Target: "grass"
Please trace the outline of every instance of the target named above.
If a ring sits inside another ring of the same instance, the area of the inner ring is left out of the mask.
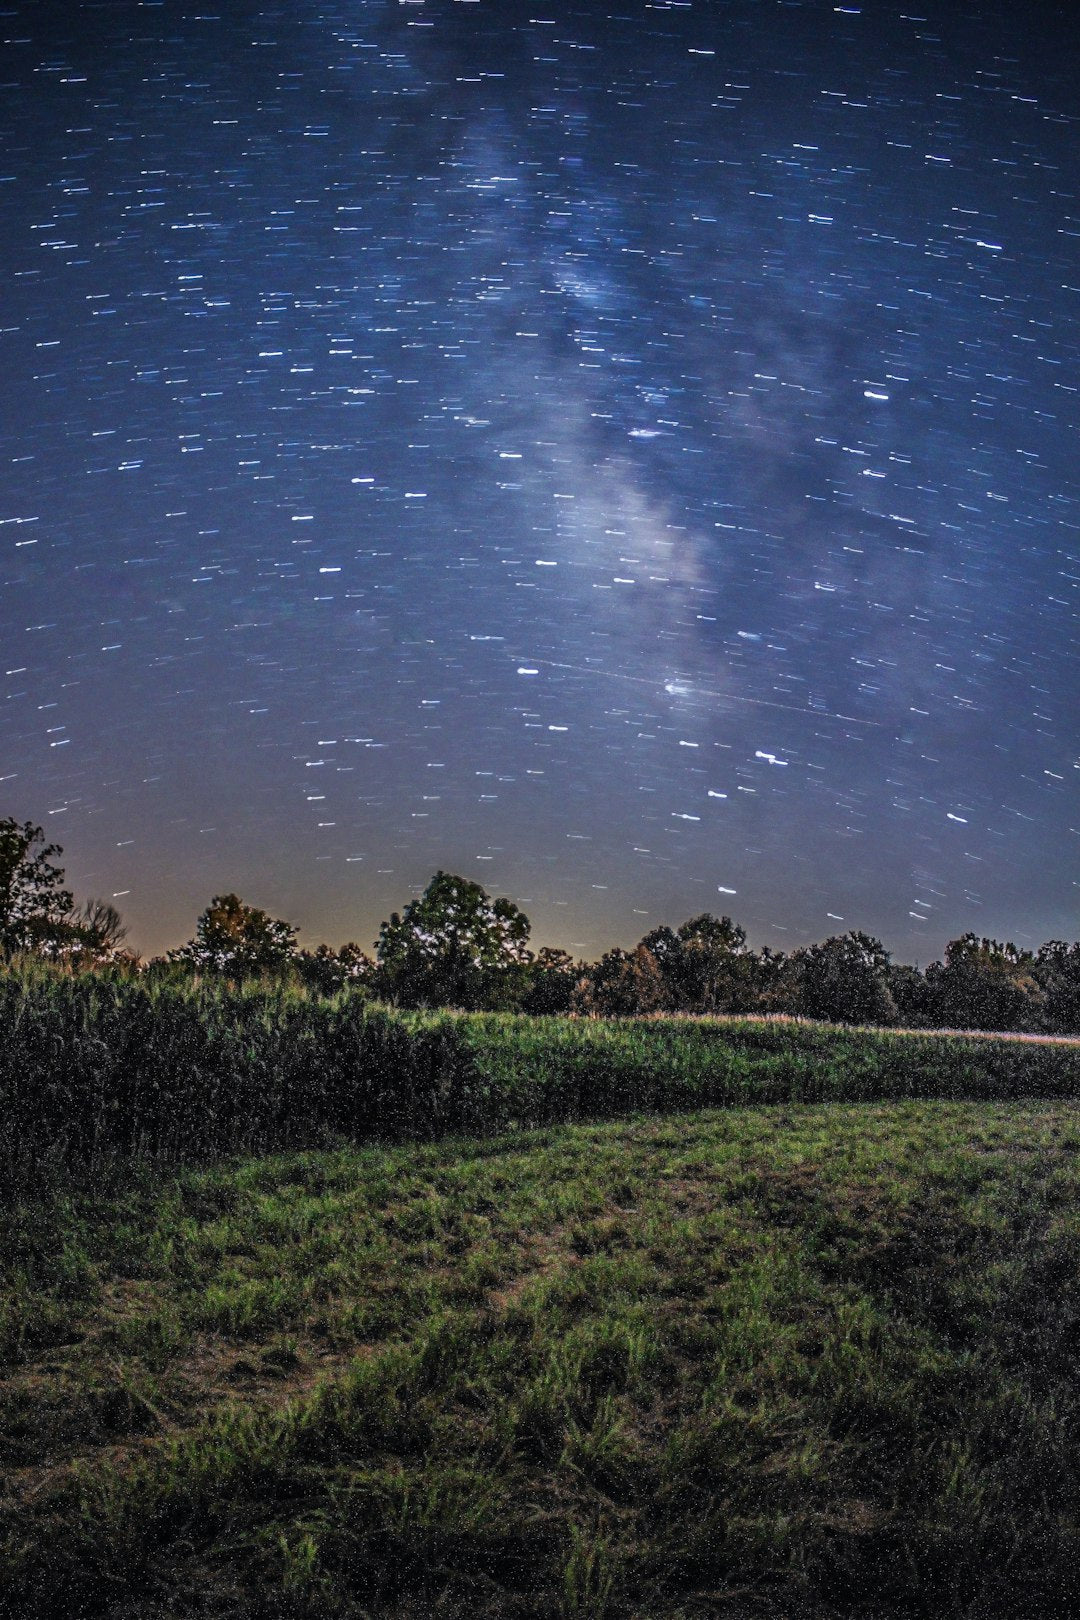
[[[788,1103],[549,1128],[507,1136],[298,1153],[167,1172],[134,1166],[126,1182],[2,1212],[1,1461],[4,1613],[193,1619],[486,1617],[703,1620],[707,1616],[1074,1616],[1079,1548],[1080,1119],[1068,1101]]]

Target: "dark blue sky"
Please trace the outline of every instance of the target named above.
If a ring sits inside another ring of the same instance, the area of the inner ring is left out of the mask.
[[[79,892],[115,899],[146,952],[181,943],[212,894],[227,888],[301,925],[304,939],[373,941],[379,923],[443,866],[520,901],[542,941],[591,954],[702,910],[727,911],[774,948],[863,926],[907,960],[927,961],[967,927],[1028,943],[1079,935],[1080,302],[1080,54],[1064,8],[983,3],[897,7],[758,1],[598,5],[290,0],[277,5],[117,3],[2,7],[0,531],[0,812],[45,823]]]

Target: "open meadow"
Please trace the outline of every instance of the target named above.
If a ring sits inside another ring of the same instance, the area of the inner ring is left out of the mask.
[[[263,1155],[196,1167],[132,1167],[93,1188],[15,1204],[4,1213],[1,1413],[3,1612],[22,1616],[197,1617],[522,1617],[966,1616],[1075,1615],[1080,1554],[1077,1347],[1080,1324],[1080,1120],[1068,1099],[783,1102],[445,1139]]]

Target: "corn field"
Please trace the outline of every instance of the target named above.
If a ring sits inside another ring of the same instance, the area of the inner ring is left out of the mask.
[[[327,1000],[294,987],[141,980],[105,974],[65,975],[32,964],[0,973],[0,1186],[14,1192],[100,1173],[116,1162],[196,1163],[349,1140],[391,1142],[663,1111],[738,1104],[926,1098],[1060,1098],[1080,1094],[1080,1044],[865,1030],[782,1021],[674,1018],[605,1020],[494,1014],[399,1014],[348,992]]]

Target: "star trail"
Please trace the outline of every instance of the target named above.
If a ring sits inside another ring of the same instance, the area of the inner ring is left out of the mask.
[[[1080,52],[1067,9],[986,4],[842,6],[769,0],[572,5],[508,0],[310,0],[211,7],[115,2],[3,6],[0,118],[0,637],[2,813],[43,822],[77,890],[114,901],[143,952],[180,943],[212,894],[228,889],[300,925],[304,941],[374,940],[380,922],[443,867],[518,900],[541,942],[592,955],[700,911],[728,912],[774,948],[865,927],[903,959],[926,962],[966,928],[1034,945],[1080,934],[1080,485],[1076,442],[1080,380]]]

